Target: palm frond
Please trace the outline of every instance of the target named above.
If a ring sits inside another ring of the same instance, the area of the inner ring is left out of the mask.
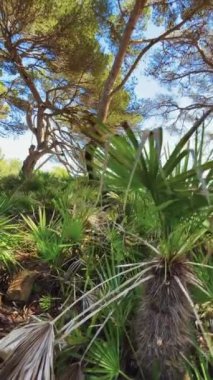
[[[192,127],[180,140],[174,149],[167,157],[163,157],[162,150],[163,145],[162,142],[163,136],[162,129],[158,129],[151,131],[147,134],[147,130],[143,132],[143,141],[139,144],[139,139],[133,131],[125,131],[124,135],[112,138],[109,148],[109,156],[107,168],[105,172],[105,181],[111,188],[123,190],[126,195],[124,205],[125,209],[126,199],[130,190],[146,189],[151,196],[161,216],[162,223],[171,225],[173,220],[175,222],[183,215],[190,215],[201,208],[210,206],[212,198],[211,179],[211,173],[213,169],[213,162],[208,158],[207,162],[202,163],[203,146],[204,142],[203,130],[200,141],[196,140],[194,149],[190,147],[190,140],[192,140],[205,119],[212,110],[208,110],[200,119],[196,121]],[[96,153],[96,162],[97,170],[102,174],[103,163],[105,159],[105,152],[100,148]]]
[[[0,366],[0,379],[11,380],[18,380],[22,379],[27,380],[54,380],[53,363],[53,356],[54,334],[53,325],[48,322],[41,322],[37,323],[33,323],[14,330],[0,341],[0,350],[4,352],[6,356],[6,358]]]

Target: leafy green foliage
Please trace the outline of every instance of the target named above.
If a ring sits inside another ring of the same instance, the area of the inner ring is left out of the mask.
[[[83,224],[81,220],[77,219],[73,219],[70,217],[66,216],[63,221],[62,230],[62,238],[64,241],[68,241],[70,240],[74,242],[79,242],[82,240],[83,234]]]
[[[57,167],[53,167],[51,170],[51,175],[55,176],[57,178],[62,178],[66,179],[69,176],[66,169],[63,167],[55,166]]]
[[[36,247],[37,247],[38,253],[43,260],[48,262],[53,263],[58,260],[63,248],[62,239],[61,241],[60,236],[57,231],[57,227],[56,222],[52,220],[48,223],[46,218],[46,214],[45,209],[39,208],[38,215],[38,221],[36,224],[31,217],[23,215],[23,219],[29,228],[31,232],[31,237],[35,243]]]
[[[16,231],[14,230],[16,229],[14,223],[8,218],[2,215],[1,210],[0,212],[0,267],[4,267],[8,268],[16,263],[16,261],[13,250],[15,246],[18,242],[18,235]],[[4,207],[3,203],[0,204],[1,209]]]
[[[0,156],[0,178],[5,177],[9,175],[18,175],[18,174],[20,171],[21,167],[21,163],[20,161],[16,159],[12,159],[8,160],[4,159],[3,155],[1,158]],[[0,154],[1,156],[1,152]]]
[[[198,366],[195,362],[191,361],[192,362],[188,361],[188,370],[191,376],[193,376],[193,379],[198,380],[211,380],[211,375],[209,370],[210,368],[211,358],[209,358],[201,353],[200,353],[197,360],[198,360]]]
[[[22,215],[22,216],[30,231],[30,237],[26,233],[26,238],[31,237],[35,244],[39,255],[41,259],[50,263],[59,263],[60,260],[65,248],[68,248],[76,243],[80,243],[83,237],[84,227],[84,221],[73,213],[72,209],[68,210],[70,209],[65,208],[61,209],[61,202],[60,205],[60,210],[62,215],[57,217],[53,214],[49,220],[45,208],[39,207],[38,212],[38,220],[36,221],[30,216],[26,215]]]
[[[32,208],[37,209],[39,206],[47,208],[50,213],[54,211],[54,204],[55,200],[62,197],[66,189],[73,180],[69,177],[58,177],[49,173],[39,172],[34,174],[32,178],[23,181],[21,177],[13,175],[10,175],[0,179],[0,188],[2,193],[4,193],[10,205],[8,212],[14,216],[15,209],[21,213],[32,213]]]
[[[45,295],[41,297],[39,301],[39,305],[42,311],[46,312],[50,310],[52,305],[52,300],[53,302],[51,295]]]
[[[93,364],[95,366],[92,368],[87,370],[87,373],[91,373],[88,379],[95,380],[100,379],[100,377],[105,380],[112,380],[117,379],[120,373],[120,363],[119,336],[119,332],[115,330],[115,335],[113,335],[111,331],[108,333],[105,328],[106,340],[97,340],[92,347],[89,354],[87,359],[89,364]]]

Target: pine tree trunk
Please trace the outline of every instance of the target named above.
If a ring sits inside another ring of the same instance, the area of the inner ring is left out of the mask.
[[[24,178],[29,178],[32,174],[35,168],[36,164],[41,157],[46,153],[45,151],[41,151],[35,150],[35,146],[31,146],[29,150],[29,153],[25,160],[23,162],[21,173],[22,174]]]
[[[135,0],[135,3],[124,31],[117,54],[108,77],[105,83],[100,100],[98,110],[98,116],[101,121],[105,122],[107,118],[109,111],[110,104],[112,99],[111,93],[114,85],[119,74],[130,43],[131,36],[141,14],[142,10],[146,4],[146,0]]]
[[[117,79],[119,74],[130,43],[131,36],[141,14],[142,10],[146,4],[146,0],[135,0],[134,6],[131,13],[123,34],[118,51],[111,69],[107,79],[104,85],[100,100],[98,107],[97,114],[100,121],[106,122],[108,115],[112,98],[111,94],[113,90],[114,85]],[[86,165],[89,179],[95,179],[93,168],[93,155],[97,144],[92,140],[86,145],[85,155]]]

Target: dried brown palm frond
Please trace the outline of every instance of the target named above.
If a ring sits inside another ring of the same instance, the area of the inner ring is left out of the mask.
[[[40,322],[38,323],[33,323],[14,330],[0,341],[0,350],[5,353],[5,360],[0,366],[0,379],[15,380],[54,380],[53,363],[53,356],[54,334],[53,325],[48,322]]]

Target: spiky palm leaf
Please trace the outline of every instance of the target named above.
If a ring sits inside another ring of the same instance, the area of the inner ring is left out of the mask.
[[[5,217],[1,212],[0,214],[0,265],[2,265],[8,268],[11,264],[15,264],[16,262],[15,256],[13,250],[13,246],[18,242],[19,238],[19,236],[16,231],[17,227],[17,225],[13,223],[12,219]]]
[[[89,352],[87,359],[90,366],[86,371],[92,376],[88,377],[92,380],[102,379],[107,380],[112,380],[117,379],[120,373],[120,349],[119,332],[114,329],[115,331],[105,329],[106,340],[100,339],[96,340]]]
[[[145,187],[150,193],[160,213],[166,220],[167,225],[174,219],[191,214],[203,207],[209,207],[212,199],[212,185],[213,162],[209,158],[207,162],[203,163],[200,156],[203,150],[203,138],[198,149],[198,141],[196,140],[194,149],[190,149],[189,142],[203,122],[212,110],[208,110],[192,127],[180,140],[172,152],[166,158],[163,158],[163,132],[161,128],[150,132],[143,132],[141,143],[138,139],[135,133],[128,128],[123,136],[116,136],[112,138],[108,151],[107,163],[107,167],[104,174],[102,169],[106,158],[105,152],[100,148],[96,154],[96,162],[97,168],[102,174],[109,185],[117,189],[126,189],[126,194],[131,189],[138,190]]]

